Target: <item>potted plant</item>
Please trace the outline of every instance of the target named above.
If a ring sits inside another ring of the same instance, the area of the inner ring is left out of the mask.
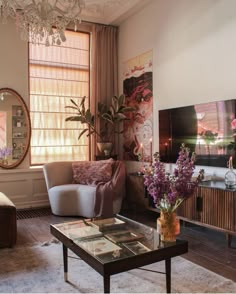
[[[107,155],[110,153],[115,139],[115,135],[123,133],[123,127],[121,130],[121,123],[125,121],[131,119],[127,117],[127,113],[131,113],[135,111],[135,108],[131,107],[127,107],[125,104],[125,97],[123,94],[118,97],[114,95],[111,100],[111,104],[109,105],[99,102],[97,106],[97,120],[95,115],[91,113],[90,108],[86,109],[85,105],[85,101],[86,97],[83,97],[79,105],[72,98],[71,100],[72,106],[65,106],[68,108],[75,110],[76,114],[67,118],[66,117],[66,121],[78,121],[82,123],[87,125],[87,128],[80,132],[78,139],[80,139],[82,135],[87,134],[87,136],[96,135],[97,143],[99,150]]]

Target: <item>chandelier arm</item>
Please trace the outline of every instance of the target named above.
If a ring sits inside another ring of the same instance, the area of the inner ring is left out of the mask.
[[[34,4],[31,4],[27,5],[26,8],[25,6],[23,10],[23,8],[19,8],[19,10],[18,10],[21,14],[25,14],[29,13],[34,10]],[[36,2],[34,0],[31,1]]]
[[[62,16],[61,15],[63,16],[64,13],[63,10],[59,9],[61,8],[55,7],[55,9],[54,10],[58,12],[60,15],[58,16]],[[81,13],[82,9],[80,8],[78,12],[73,18],[75,18]],[[65,15],[66,18],[71,19],[71,17]]]
[[[83,0],[64,0],[66,1],[56,0],[52,1],[48,0],[34,0],[28,1],[4,0],[0,0],[1,15],[3,19],[3,23],[6,22],[7,17],[9,16],[16,19],[16,23],[21,35],[21,39],[32,42],[34,44],[45,44],[46,46],[55,45],[59,45],[67,40],[66,39],[64,32],[69,22],[75,22],[75,30],[77,30],[77,21],[81,22],[80,15],[85,5]],[[52,27],[56,27],[55,31]]]

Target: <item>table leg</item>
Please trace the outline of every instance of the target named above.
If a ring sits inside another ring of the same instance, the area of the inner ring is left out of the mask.
[[[105,276],[103,277],[104,283],[104,293],[110,293],[110,276]]]
[[[68,279],[68,249],[63,243],[63,256],[64,272],[64,279],[67,283]]]
[[[167,293],[171,293],[171,259],[166,259],[165,261],[166,277],[166,291]]]

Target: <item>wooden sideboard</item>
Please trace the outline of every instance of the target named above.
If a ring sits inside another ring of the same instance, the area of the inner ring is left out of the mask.
[[[182,220],[188,222],[220,231],[225,233],[227,238],[228,246],[231,246],[232,235],[236,235],[236,189],[226,189],[224,181],[205,181],[200,184],[193,196],[184,201],[177,210],[178,217]],[[127,181],[126,185],[127,191],[127,196],[126,203],[127,207],[136,211],[141,211],[146,209],[154,211],[158,213],[157,209],[153,203],[152,199],[147,193],[143,183],[144,181],[143,176],[137,173],[129,173],[127,176]]]
[[[147,210],[149,207],[149,199],[144,184],[144,179],[143,175],[137,172],[132,172],[134,173],[128,173],[126,179],[126,197],[123,202],[123,208],[126,209],[130,209],[136,211],[134,212],[139,212]]]
[[[177,211],[178,216],[181,220],[220,231],[225,233],[229,248],[231,244],[232,235],[236,235],[236,189],[226,189],[224,181],[207,181],[201,183],[194,194],[194,195],[189,198],[181,204]],[[147,209],[158,212],[154,205],[151,197],[149,195],[149,204]]]
[[[181,204],[177,211],[177,213],[180,219],[213,229],[227,233],[226,234],[229,247],[231,244],[232,235],[236,235],[236,189],[230,190],[225,188],[225,185],[223,181],[209,181],[201,183],[194,194],[194,195]]]

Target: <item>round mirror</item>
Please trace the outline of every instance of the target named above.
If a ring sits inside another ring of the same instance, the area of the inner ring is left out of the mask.
[[[30,141],[31,130],[29,113],[26,105],[24,101],[20,95],[15,91],[11,89],[7,88],[2,88],[0,91],[0,167],[8,169],[13,168],[17,166],[22,162],[26,155],[29,147]]]

